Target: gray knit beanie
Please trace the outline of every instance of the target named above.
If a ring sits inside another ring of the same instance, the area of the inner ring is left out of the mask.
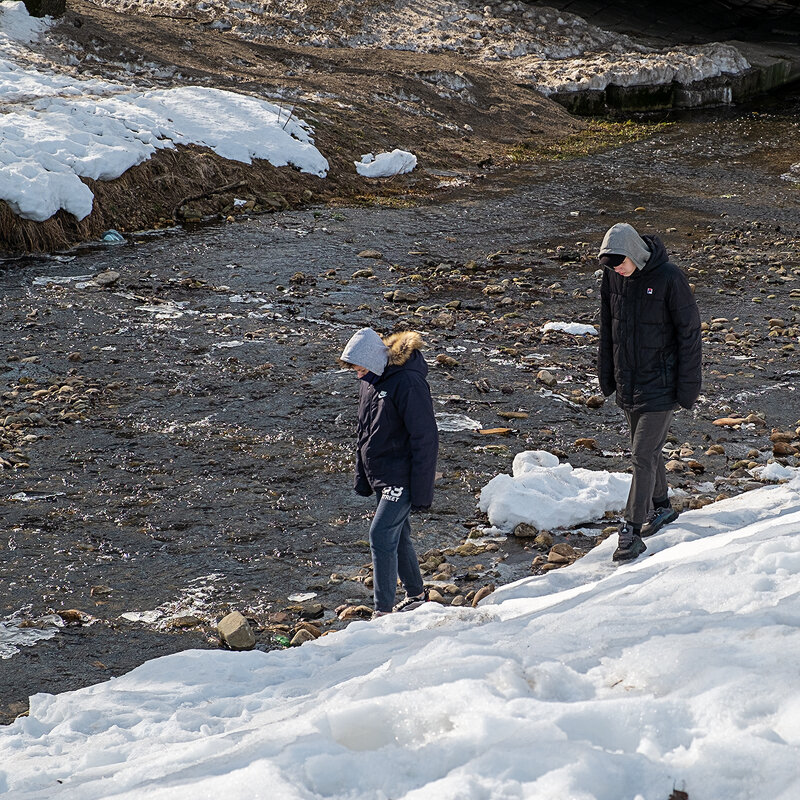
[[[388,361],[388,349],[378,334],[372,329],[367,327],[356,332],[347,343],[341,355],[341,361],[354,365],[364,367],[376,375],[382,375]]]
[[[640,270],[645,266],[651,255],[650,249],[638,233],[629,223],[617,223],[606,232],[600,249],[599,256],[615,254],[629,257]]]

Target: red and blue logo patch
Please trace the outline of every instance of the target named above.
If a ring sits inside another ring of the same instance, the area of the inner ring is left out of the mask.
[[[652,295],[654,290],[653,289],[648,287],[646,290],[646,291],[648,295]]]

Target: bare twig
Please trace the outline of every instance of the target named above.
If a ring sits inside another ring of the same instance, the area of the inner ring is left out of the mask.
[[[246,184],[246,180],[239,180],[239,181],[219,187],[211,189],[201,193],[186,197],[178,202],[173,211],[173,218],[177,220],[180,209],[184,204],[216,194],[238,188]]]
[[[283,123],[282,128],[285,130],[288,124],[292,117],[295,106],[296,105],[292,105],[289,111],[286,121]],[[280,120],[280,113],[279,115],[279,122]]]

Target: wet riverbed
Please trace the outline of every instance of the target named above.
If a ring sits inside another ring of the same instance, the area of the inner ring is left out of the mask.
[[[0,719],[9,721],[36,691],[58,692],[106,679],[157,655],[189,647],[217,647],[212,623],[234,608],[255,622],[259,648],[276,647],[302,617],[315,617],[324,631],[341,625],[333,611],[342,604],[370,603],[367,531],[373,503],[350,492],[356,392],[354,377],[335,365],[342,345],[357,327],[412,327],[424,332],[437,411],[512,430],[507,436],[443,430],[436,505],[414,522],[418,552],[446,560],[425,574],[442,586],[446,601],[467,602],[478,588],[529,575],[536,550],[522,539],[466,540],[486,519],[476,511],[476,493],[523,449],[549,449],[579,467],[625,469],[624,421],[613,403],[590,409],[585,400],[596,392],[594,339],[541,331],[547,321],[594,323],[597,318],[596,250],[607,226],[628,220],[643,233],[658,232],[695,287],[706,332],[704,397],[696,410],[677,416],[671,445],[700,466],[671,475],[678,505],[703,502],[756,485],[740,461],[763,462],[772,455],[769,432],[800,425],[797,392],[800,291],[800,184],[789,179],[800,160],[798,98],[790,95],[765,111],[683,119],[632,146],[579,160],[528,165],[511,174],[470,177],[468,185],[428,202],[403,208],[316,208],[155,235],[62,257],[5,263],[0,279],[3,350],[2,390],[4,535],[0,541],[0,620],[35,635],[58,627],[58,634],[0,660]],[[593,528],[553,533],[585,551],[609,520],[586,520]],[[728,413],[761,415],[764,420],[731,431],[711,424]],[[551,388],[536,379],[543,368],[558,380]],[[713,443],[721,443],[726,453],[705,454]],[[574,445],[580,438],[595,440],[594,449]],[[528,413],[511,420],[498,412]]]

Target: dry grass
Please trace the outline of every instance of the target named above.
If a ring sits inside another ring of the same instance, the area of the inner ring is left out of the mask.
[[[98,238],[90,219],[79,222],[71,215],[61,210],[55,215],[44,222],[22,219],[14,214],[6,203],[0,199],[0,255],[5,251],[10,253],[29,252],[45,252],[63,249],[78,241]]]
[[[83,179],[95,196],[93,212],[81,222],[63,210],[44,222],[21,219],[4,202],[0,201],[0,253],[47,252],[61,250],[81,242],[99,239],[104,231],[112,227],[123,232],[161,227],[182,221],[180,206],[187,198],[193,198],[191,205],[201,216],[217,214],[233,200],[233,192],[219,192],[220,187],[235,185],[236,196],[261,198],[279,195],[291,207],[311,198],[322,199],[337,191],[352,191],[352,187],[344,187],[329,178],[324,180],[289,167],[277,168],[265,161],[256,161],[249,165],[225,159],[203,148],[190,146],[158,151],[152,158],[128,170],[118,179],[106,182]]]
[[[519,163],[542,161],[569,160],[605,151],[651,137],[672,124],[661,122],[636,122],[629,120],[622,122],[600,119],[592,119],[586,125],[584,129],[557,140],[549,142],[542,142],[536,139],[527,140],[511,148],[510,155],[512,161]]]

